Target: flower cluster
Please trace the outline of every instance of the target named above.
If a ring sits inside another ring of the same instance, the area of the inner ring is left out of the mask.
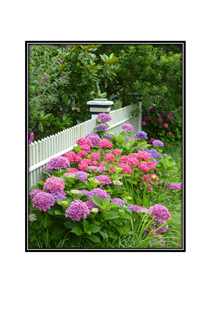
[[[99,131],[106,131],[108,128],[108,126],[104,124],[101,124],[97,125],[94,129],[94,130]]]
[[[132,125],[128,124],[124,124],[122,127],[123,130],[128,131],[134,131],[134,129]]]
[[[66,193],[63,191],[54,191],[56,192],[52,192],[51,194],[55,199],[55,203],[56,201],[57,197],[58,198],[62,200],[65,200],[66,198]]]
[[[54,197],[50,194],[44,192],[40,192],[35,195],[33,199],[33,203],[32,205],[37,208],[41,211],[46,211],[52,207],[55,203],[56,201]]]
[[[101,139],[98,134],[92,133],[89,134],[85,137],[88,138],[92,143],[94,147],[100,146],[99,145],[99,144],[101,140]]]
[[[87,177],[89,174],[83,171],[79,171],[75,173],[77,174],[76,175],[80,181],[82,181],[87,180]]]
[[[103,139],[99,144],[99,145],[100,150],[102,148],[106,148],[111,149],[113,146],[113,144],[109,141],[107,139]]]
[[[50,160],[47,165],[47,166],[42,169],[43,170],[45,170],[49,172],[53,172],[59,169],[64,168],[70,167],[70,163],[68,159],[62,156],[58,157],[55,157]]]
[[[87,204],[80,200],[74,200],[66,210],[66,214],[65,215],[66,217],[70,217],[72,221],[80,221],[81,217],[82,218],[86,219],[87,215],[88,214],[90,213],[90,209],[88,208]]]
[[[178,184],[174,183],[170,184],[168,183],[167,182],[166,187],[169,191],[177,189],[175,190],[182,190],[182,183]]]
[[[101,182],[104,182],[99,185],[101,187],[105,185],[108,185],[112,183],[110,178],[108,176],[104,175],[98,175],[100,176],[95,176],[95,180],[96,179]]]
[[[147,134],[147,133],[143,131],[139,131],[135,134],[135,138],[137,139],[141,139],[143,140],[146,139],[144,140],[148,139]]]
[[[44,184],[43,189],[44,190],[46,190],[52,193],[52,192],[59,191],[63,191],[64,187],[65,187],[65,183],[64,182],[61,178],[55,177],[50,177],[52,178],[48,178]]]
[[[109,114],[103,113],[99,113],[96,119],[98,119],[102,121],[103,122],[108,122],[112,120],[111,116]],[[99,131],[101,131],[100,129]]]
[[[164,146],[164,143],[162,141],[158,140],[155,140],[152,142],[154,146]]]

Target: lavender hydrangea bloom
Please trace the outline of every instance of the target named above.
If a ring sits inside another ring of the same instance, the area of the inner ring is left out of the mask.
[[[132,140],[134,140],[134,138],[126,138],[125,140],[127,141]]]
[[[152,158],[156,158],[154,159],[158,158],[161,159],[161,155],[159,154],[157,150],[153,149],[149,150],[147,149],[145,149],[143,150],[151,154]]]
[[[36,194],[33,199],[33,203],[32,205],[37,208],[41,211],[47,211],[52,206],[55,204],[55,199],[51,194],[43,192]]]
[[[29,194],[31,198],[34,198],[35,195],[42,192],[43,191],[39,189],[35,189],[33,190],[29,193]]]
[[[182,190],[182,183],[178,184],[174,183],[172,184],[167,183],[166,186],[167,189],[169,189],[169,191],[177,189],[175,190]]]
[[[159,222],[161,222],[165,223],[165,219],[166,220],[170,219],[171,215],[167,208],[164,206],[157,204],[156,204],[150,208],[149,214],[154,216],[153,217],[156,219],[158,219]]]
[[[138,139],[143,139],[141,140],[145,139],[148,139],[147,134],[147,133],[143,131],[139,131],[135,134],[135,138]]]
[[[101,125],[97,125],[94,129],[94,130],[99,131],[106,131],[108,128],[108,126],[104,124],[99,124]]]
[[[131,205],[127,207],[130,211],[133,211],[147,213],[149,210],[147,208],[140,206],[135,205]]]
[[[30,135],[29,142],[29,144],[30,146],[33,139],[34,135],[33,131]]]
[[[87,180],[87,177],[89,174],[83,171],[80,171],[75,173],[79,179],[79,180],[84,181],[82,180]]]
[[[93,208],[98,208],[96,209],[101,210],[101,208],[94,204],[92,201],[88,200],[87,202],[86,200],[86,204],[91,211],[92,211]]]
[[[159,163],[160,163],[160,162],[154,159],[152,162],[156,164]]]
[[[87,135],[86,138],[90,139],[90,140],[92,143],[94,147],[99,146],[99,144],[101,140],[101,139],[98,134],[91,133]]]
[[[86,219],[88,213],[89,215],[90,211],[88,207],[85,203],[80,200],[74,200],[66,210],[66,214],[65,215],[66,217],[70,217],[72,221],[80,221],[81,217],[82,218]]]
[[[123,130],[128,131],[134,131],[134,129],[132,125],[128,124],[124,124],[122,127]]]
[[[103,122],[108,122],[112,120],[111,116],[108,114],[104,113],[100,113],[100,115],[99,113],[96,119],[98,119],[102,121]]]
[[[45,170],[49,172],[53,172],[57,170],[58,169],[70,167],[70,163],[68,159],[65,157],[54,157],[56,158],[52,158],[48,163],[47,166],[42,169],[43,170]]]
[[[123,200],[119,198],[115,198],[111,200],[111,203],[115,203],[121,206],[125,206],[124,200]]]
[[[162,155],[167,157],[169,155],[166,154],[164,154]]]
[[[164,143],[162,141],[158,140],[155,140],[152,142],[154,146],[164,146]]]
[[[87,197],[89,193],[89,191],[87,190],[81,190],[79,191]]]
[[[111,194],[109,194],[105,191],[99,188],[94,188],[96,189],[91,190],[88,195],[89,200],[92,201],[91,198],[91,196],[97,196],[101,198],[103,200],[111,196],[109,195]]]
[[[104,134],[104,138],[107,139],[114,139],[117,143],[117,141],[114,137],[107,134]]]
[[[57,198],[62,199],[60,200],[65,200],[66,198],[66,193],[63,191],[54,191],[56,192],[52,192],[51,194],[55,199],[55,203],[57,200]]]
[[[97,176],[94,178],[101,182],[104,182],[99,185],[101,187],[105,185],[108,185],[112,183],[110,178],[108,176],[104,175],[101,175]]]

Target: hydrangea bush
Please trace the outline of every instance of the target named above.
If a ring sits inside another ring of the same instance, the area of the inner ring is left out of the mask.
[[[134,240],[133,247],[143,246],[152,242],[159,243],[165,243],[164,236],[169,228],[172,215],[167,208],[160,203],[153,203],[152,200],[162,186],[175,196],[181,194],[182,184],[176,184],[172,179],[172,175],[176,170],[174,161],[166,154],[162,154],[162,148],[165,144],[161,140],[155,139],[148,141],[148,134],[143,131],[138,131],[133,139],[130,132],[135,129],[129,124],[123,124],[122,131],[119,135],[109,131],[107,122],[111,120],[110,116],[102,113],[98,117],[98,125],[94,128],[94,132],[77,140],[77,146],[74,150],[59,157],[51,159],[43,170],[46,177],[30,190],[30,203],[33,215],[30,221],[30,243],[34,246],[37,237],[41,236],[42,242],[46,236],[48,246],[55,246],[55,241],[69,239],[71,248],[86,247],[100,246],[102,241],[110,238],[117,239],[122,236],[132,236]],[[103,134],[108,134],[108,139],[104,138]]]

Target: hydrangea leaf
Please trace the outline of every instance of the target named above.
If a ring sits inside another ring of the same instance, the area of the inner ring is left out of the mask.
[[[79,228],[81,227],[75,226],[71,231],[71,232],[77,234],[75,235],[79,235],[79,236],[83,234],[83,231]]]
[[[101,242],[99,237],[96,236],[91,234],[92,235],[88,235],[85,237],[94,242],[100,243]]]

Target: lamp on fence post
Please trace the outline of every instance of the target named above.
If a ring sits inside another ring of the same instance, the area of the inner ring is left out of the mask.
[[[90,106],[90,110],[92,118],[93,119],[97,117],[99,113],[104,113],[109,114],[109,113],[111,110],[111,105],[113,105],[113,101],[109,101],[105,99],[95,99],[91,101],[86,102],[88,103],[86,104]]]

